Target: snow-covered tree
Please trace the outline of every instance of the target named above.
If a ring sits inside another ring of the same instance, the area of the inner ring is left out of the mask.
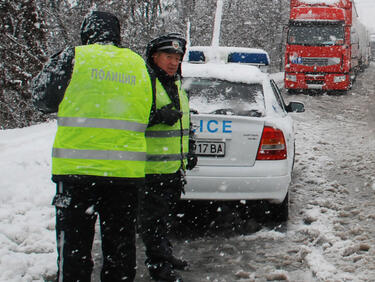
[[[28,91],[28,87],[31,80],[39,71],[45,55],[43,52],[45,42],[43,22],[40,17],[40,11],[36,8],[34,0],[20,0],[16,1],[8,0],[1,0],[0,5],[0,84],[1,88],[0,99],[0,128],[19,127],[23,127],[29,125],[31,121],[40,117],[30,105],[30,94]]]
[[[279,68],[282,61],[283,54],[282,50],[283,46],[283,30],[288,21],[289,4],[289,0],[272,0],[268,1],[260,0],[227,0],[224,10],[222,24],[222,45],[244,47],[259,48],[264,49],[270,54],[273,71]]]

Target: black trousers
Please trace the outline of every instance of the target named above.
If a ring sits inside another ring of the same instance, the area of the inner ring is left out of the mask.
[[[56,227],[58,258],[58,274],[57,281],[69,282],[74,281],[86,282],[91,280],[91,275],[93,267],[93,262],[91,253],[95,231],[95,224],[98,216],[100,221],[100,225],[103,260],[101,275],[101,282],[134,281],[136,270],[136,256],[135,237],[138,197],[138,187],[134,185],[115,186],[102,184],[98,185],[93,184],[84,186],[59,182],[57,186],[57,192],[53,202],[56,208]]]
[[[176,174],[156,175],[146,175],[146,183],[145,188],[140,194],[140,211],[139,215],[140,227],[140,233],[146,248],[146,263],[151,264],[157,264],[165,262],[172,256],[172,246],[167,237],[170,225],[175,214],[175,208],[180,198],[183,187],[183,183],[181,178],[181,174],[178,171]]]

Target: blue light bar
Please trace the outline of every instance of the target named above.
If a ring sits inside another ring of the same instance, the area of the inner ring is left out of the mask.
[[[262,65],[269,65],[269,60],[267,54],[263,53],[251,53],[237,52],[233,52],[228,55],[228,62],[231,63],[244,63]]]
[[[203,51],[189,51],[189,55],[188,60],[189,62],[204,63],[205,61],[205,56]]]

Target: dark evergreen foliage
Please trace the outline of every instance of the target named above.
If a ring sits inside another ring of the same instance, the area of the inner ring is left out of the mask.
[[[40,12],[36,9],[34,0],[20,0],[16,1],[8,0],[2,0],[0,3],[0,81],[1,88],[0,99],[0,128],[4,128],[23,127],[29,125],[33,120],[40,119],[41,115],[35,111],[30,103],[30,95],[28,88],[32,78],[40,69],[45,57],[44,51],[45,35],[45,30],[40,17]]]

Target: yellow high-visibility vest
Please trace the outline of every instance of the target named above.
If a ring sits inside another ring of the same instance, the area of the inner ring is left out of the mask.
[[[190,116],[189,110],[190,111],[188,98],[184,90],[182,89],[180,81],[176,81],[178,91],[181,110],[183,114],[182,119],[177,121],[174,125],[170,126],[165,124],[157,124],[151,127],[147,128],[146,132],[147,148],[146,174],[168,174],[177,172],[181,168],[185,169],[187,161],[188,146],[189,138]],[[171,100],[164,88],[158,79],[156,79],[156,109],[159,109],[166,105],[170,104]]]
[[[143,59],[131,50],[110,45],[103,45],[95,44],[75,47],[75,61],[72,77],[58,111],[58,127],[53,147],[52,170],[53,175],[87,175],[109,177],[134,178],[143,178],[145,174],[146,148],[145,132],[149,119],[152,101],[152,91],[151,82]]]

